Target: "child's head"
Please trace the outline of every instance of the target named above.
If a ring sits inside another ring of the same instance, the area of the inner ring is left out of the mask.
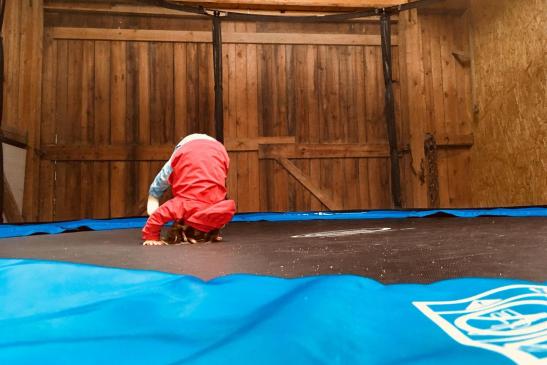
[[[220,229],[214,229],[208,232],[204,232],[202,231],[187,225],[185,225],[183,221],[175,221],[171,227],[167,230],[166,234],[162,237],[162,241],[170,245],[176,244],[189,243],[193,244],[196,243],[214,242],[218,242],[222,240],[222,237],[220,235]]]
[[[220,233],[220,229],[215,229],[208,232],[204,232],[200,230],[194,228],[190,226],[185,225],[183,228],[184,235],[186,239],[189,243],[202,243],[211,241],[212,242],[217,242],[221,240]]]

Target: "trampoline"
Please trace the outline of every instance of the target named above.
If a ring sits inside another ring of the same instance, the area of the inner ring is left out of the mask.
[[[205,280],[224,275],[239,273],[280,276],[290,278],[312,275],[351,274],[369,277],[385,283],[426,283],[460,277],[482,277],[515,278],[537,281],[547,281],[547,219],[543,217],[492,217],[460,218],[439,217],[425,218],[354,220],[282,221],[236,222],[230,224],[224,232],[225,242],[214,244],[185,245],[156,248],[140,247],[140,229],[74,232],[63,234],[8,238],[4,239],[0,248],[1,257],[65,261],[124,268],[166,271],[173,273],[193,275]],[[145,223],[143,218],[119,222],[128,226]],[[239,218],[253,221],[254,214]],[[338,214],[334,214],[328,218],[337,218]],[[273,220],[283,219],[283,214]]]
[[[238,214],[223,232],[224,241],[218,243],[142,247],[141,231],[145,218],[0,225],[0,364],[518,364],[519,365],[547,365],[547,207],[471,210],[393,210]],[[397,106],[402,81],[394,79],[391,23],[400,22],[392,17],[408,10],[425,9],[439,0],[420,0],[389,7],[361,7],[345,13],[291,16],[210,9],[167,0],[140,1],[167,11],[180,11],[212,20],[211,116],[216,139],[224,143],[222,22],[257,22],[327,23],[377,16],[382,71],[386,141],[381,147],[355,151],[344,144],[314,157],[322,158],[386,158],[378,188],[391,187],[390,204],[363,205],[403,207],[402,188],[409,183],[408,176],[401,178],[400,160],[410,158],[409,168],[415,169],[412,160],[423,154],[421,172],[413,171],[423,203],[409,206],[438,206],[442,205],[436,150],[473,146],[473,134],[425,134],[425,141],[410,137],[408,146],[402,146],[397,137]],[[44,205],[52,201],[52,220],[58,219],[56,194],[57,170],[47,164],[100,161],[121,166],[120,174],[101,169],[111,182],[121,181],[130,156],[132,162],[164,161],[159,155],[172,146],[151,143],[143,156],[134,144],[127,147],[114,145],[125,139],[109,128],[111,145],[103,145],[102,154],[94,140],[85,154],[72,145],[58,145],[57,131],[69,130],[53,123],[56,144],[46,144],[27,180],[38,181],[44,172],[39,166],[51,167],[51,199],[38,186],[31,194]],[[329,144],[324,135],[312,137],[268,131],[261,137],[281,146],[271,151],[252,139],[260,133],[232,142],[236,152],[255,151],[266,160],[276,160],[329,210],[350,209],[329,198],[289,158],[308,157],[310,147],[315,143]],[[125,68],[101,63],[91,64],[99,92],[95,92],[95,101],[102,99],[102,71],[109,70],[114,80],[125,80]],[[112,93],[105,98],[117,102],[122,90],[124,98],[130,89],[118,88],[123,82],[107,86]],[[82,83],[60,77],[62,65],[43,90],[55,89],[54,79],[67,85]],[[97,108],[110,113],[111,122],[124,121],[126,110]],[[409,18],[403,21],[417,39],[425,30]],[[455,48],[451,53],[460,65],[471,63],[464,51]],[[407,91],[420,90],[412,76],[427,70],[410,70]],[[61,51],[47,49],[46,54],[65,55],[69,71],[78,63]],[[420,112],[410,106],[426,99],[408,97],[409,113],[421,119]],[[404,45],[406,54],[412,55],[417,44],[410,37]],[[7,140],[1,133],[5,143],[29,149],[34,144]],[[117,62],[125,48],[114,48],[107,52]],[[120,214],[142,214],[141,202]],[[71,174],[60,178],[79,188],[81,182]],[[83,204],[102,202],[90,193]],[[332,184],[332,189],[355,186],[355,183]],[[59,207],[71,200],[70,193],[59,199]],[[460,158],[457,167],[465,170],[468,161]],[[445,103],[456,114],[461,105]],[[443,89],[442,101],[454,92]],[[156,67],[147,57],[146,70]],[[115,190],[108,190],[109,199],[118,196]],[[92,51],[100,56],[103,44]],[[308,147],[298,147],[296,141],[305,142]],[[454,196],[465,194],[454,187]],[[97,120],[107,119],[97,111]]]
[[[393,363],[416,364],[543,364],[547,356],[545,347],[547,295],[547,208],[532,208],[503,211],[451,211],[467,218],[451,217],[446,213],[397,211],[378,212],[255,214],[240,215],[225,229],[222,243],[151,247],[141,247],[139,226],[145,221],[141,218],[106,221],[86,221],[20,226],[22,236],[0,239],[0,325],[0,362],[5,363],[113,363],[150,364],[215,363],[382,364]],[[3,226],[1,234],[7,237],[14,226]],[[31,233],[40,231],[67,232],[45,235]],[[366,214],[380,219],[361,219]],[[411,218],[388,218],[400,215]]]

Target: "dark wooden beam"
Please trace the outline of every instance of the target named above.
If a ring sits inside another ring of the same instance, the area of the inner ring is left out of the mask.
[[[394,207],[398,208],[402,208],[401,191],[401,183],[399,163],[399,157],[395,115],[395,100],[393,88],[392,69],[391,23],[389,14],[384,13],[381,18],[382,57],[385,88],[385,103],[384,108],[387,127],[390,150],[390,176],[392,199]]]

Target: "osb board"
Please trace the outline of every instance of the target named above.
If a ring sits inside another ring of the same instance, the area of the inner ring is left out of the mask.
[[[513,0],[473,0],[471,4],[472,38],[474,57],[476,107],[478,112],[475,116],[473,126],[475,141],[471,159],[473,206],[494,206],[547,204],[547,60],[545,54],[547,34],[545,4],[544,0],[522,0],[517,6]]]

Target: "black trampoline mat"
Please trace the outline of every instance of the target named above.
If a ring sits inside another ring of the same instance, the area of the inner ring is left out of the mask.
[[[372,278],[384,283],[428,283],[445,279],[468,277],[510,278],[537,281],[547,281],[547,218],[497,218],[484,217],[471,219],[453,218],[432,218],[389,220],[231,223],[224,231],[224,242],[176,246],[142,247],[139,230],[91,231],[4,239],[0,240],[0,258],[26,258],[64,261],[114,267],[153,270],[191,275],[206,279],[236,273],[270,275],[288,278],[324,274],[354,274]]]

